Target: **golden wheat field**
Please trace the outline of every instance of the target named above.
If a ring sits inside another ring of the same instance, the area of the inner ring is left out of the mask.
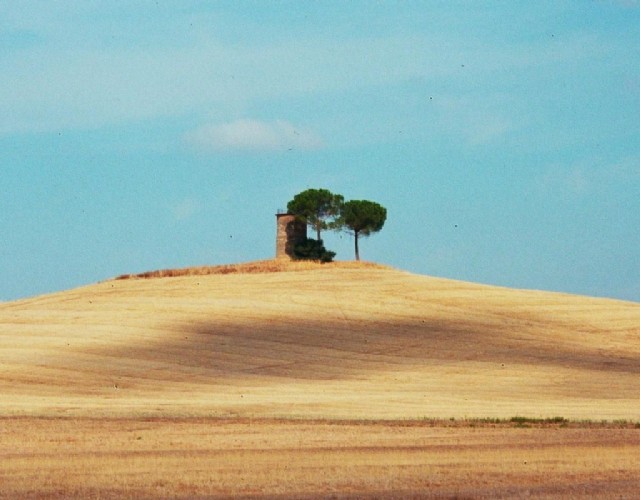
[[[186,269],[125,276],[81,288],[0,305],[0,495],[4,497],[129,497],[398,498],[425,497],[492,498],[534,497],[632,498],[640,485],[640,318],[640,304],[552,293],[507,289],[416,275],[372,263],[311,264],[266,261],[241,265]]]

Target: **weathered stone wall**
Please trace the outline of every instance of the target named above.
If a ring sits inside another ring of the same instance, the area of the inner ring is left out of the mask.
[[[287,214],[276,214],[277,220],[276,254],[276,258],[291,258],[293,255],[293,249],[296,244],[305,240],[307,236],[307,228],[306,224],[296,219],[295,215]]]

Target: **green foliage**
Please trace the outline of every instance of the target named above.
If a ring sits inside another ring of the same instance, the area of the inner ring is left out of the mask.
[[[387,215],[387,209],[377,203],[367,200],[352,200],[345,203],[342,208],[342,212],[338,223],[340,226],[348,228],[353,233],[355,241],[355,250],[356,260],[360,260],[358,242],[359,236],[368,236],[372,233],[380,231],[384,225]]]
[[[294,259],[299,260],[318,260],[324,263],[332,261],[336,254],[335,252],[329,251],[325,248],[322,240],[316,240],[308,237],[304,242],[297,244],[294,248]]]
[[[504,420],[496,417],[486,417],[482,418],[478,418],[470,419],[471,421],[476,422],[483,424],[498,424],[503,423]]]
[[[530,423],[537,424],[556,424],[567,423],[568,421],[566,418],[559,416],[547,418],[538,418],[518,416],[513,416],[515,417],[511,417],[510,422],[520,424],[526,424]]]
[[[366,236],[370,235],[371,233],[380,231],[385,224],[387,213],[386,208],[375,202],[364,200],[352,200],[345,203],[343,207],[340,222],[355,233]]]
[[[342,195],[333,193],[326,189],[308,189],[297,194],[287,205],[288,212],[292,214],[315,230],[317,236],[316,240],[308,240],[297,246],[294,250],[294,258],[320,260],[327,263],[332,260],[336,253],[326,251],[322,245],[321,231],[330,229],[337,230],[346,230],[354,235],[356,260],[360,260],[359,251],[359,236],[367,236],[381,230],[386,220],[387,214],[386,209],[377,203],[366,200],[352,200],[345,203]],[[309,243],[313,241],[317,243]]]
[[[344,200],[342,195],[332,193],[326,189],[309,189],[297,194],[287,205],[288,212],[295,215],[315,230],[317,235],[317,240],[320,240],[321,230],[333,229],[335,225],[335,221],[340,213]]]

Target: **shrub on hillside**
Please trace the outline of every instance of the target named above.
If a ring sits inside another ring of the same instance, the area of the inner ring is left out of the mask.
[[[332,262],[336,254],[335,252],[329,251],[325,248],[322,240],[317,240],[310,238],[308,238],[294,247],[294,259],[299,260],[316,260],[324,263],[328,262]]]

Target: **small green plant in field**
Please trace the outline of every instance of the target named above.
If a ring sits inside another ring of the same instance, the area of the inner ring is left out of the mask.
[[[509,421],[516,424],[518,426],[523,426],[526,424],[565,424],[565,427],[569,422],[566,418],[559,416],[552,417],[548,418],[538,418],[519,416],[513,416]]]
[[[490,426],[510,426],[518,428],[529,428],[537,426],[556,428],[582,427],[627,428],[640,429],[640,421],[635,422],[630,420],[621,419],[613,420],[595,420],[589,419],[573,420],[559,416],[542,418],[534,417],[527,417],[518,415],[509,418],[489,417],[484,417],[474,418],[466,417],[459,419],[453,417],[443,418],[423,416],[421,420],[433,426],[440,426],[459,425],[471,428]]]
[[[520,428],[529,428],[531,427],[530,422],[531,419],[526,418],[522,417],[516,417],[518,418],[513,418],[512,417],[511,422],[515,423],[515,427]]]
[[[471,421],[480,424],[498,424],[503,423],[506,421],[503,419],[491,417],[485,417],[483,418],[477,418],[471,419]]]
[[[552,423],[560,423],[565,424],[563,423],[568,423],[568,420],[565,418],[560,416],[556,416],[549,419],[546,419],[545,422]]]

